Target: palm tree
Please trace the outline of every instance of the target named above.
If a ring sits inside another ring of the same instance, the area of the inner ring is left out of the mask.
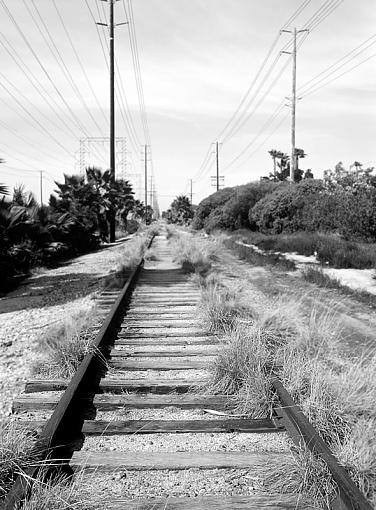
[[[8,195],[9,193],[8,189],[5,184],[1,184],[0,182],[0,195]]]
[[[273,150],[268,151],[271,156],[273,160],[273,173],[274,177],[276,177],[277,171],[277,161],[275,160],[280,159],[281,161],[281,163],[285,155],[283,152],[276,150],[273,149]],[[280,164],[279,166],[282,168],[282,167]]]
[[[306,157],[307,155],[304,151],[303,149],[295,148],[296,166],[297,169],[299,169],[299,159],[302,159]]]

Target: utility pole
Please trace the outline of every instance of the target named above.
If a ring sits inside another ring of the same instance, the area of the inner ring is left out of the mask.
[[[219,191],[219,144],[217,140],[216,145],[216,191]]]
[[[113,186],[115,182],[115,78],[114,55],[114,0],[109,0],[110,12],[110,62],[110,161],[111,183]],[[110,218],[110,243],[115,242],[115,213],[114,211]]]
[[[40,171],[40,204],[42,208],[43,206],[43,171]]]
[[[145,215],[148,203],[148,195],[147,197],[148,191],[148,178],[147,159],[147,146],[145,143],[144,150],[144,170],[145,174],[144,179],[145,185],[144,183],[145,193],[145,200],[144,198],[145,206]]]
[[[295,179],[296,169],[296,160],[295,151],[296,145],[295,140],[296,118],[296,52],[296,44],[297,30],[295,27],[293,30],[293,40],[292,63],[292,102],[291,109],[292,107],[291,130],[291,150],[290,173],[290,179],[293,183]]]
[[[113,186],[116,178],[115,171],[115,97],[115,39],[114,6],[118,0],[101,0],[109,3],[109,24],[97,22],[98,25],[106,26],[109,28],[110,50],[110,161],[111,183]],[[110,219],[110,242],[115,242],[115,211],[112,212]],[[126,24],[127,23],[120,23],[115,26]]]
[[[292,53],[284,51],[281,53],[287,53],[292,55],[292,85],[291,108],[291,149],[290,172],[290,180],[294,183],[297,168],[296,167],[297,160],[296,157],[296,81],[297,59],[297,33],[308,32],[308,29],[300,30],[298,31],[295,26],[292,31],[290,30],[282,30],[281,32],[291,33],[293,37],[293,44]]]
[[[192,206],[193,203],[193,179],[190,179],[190,200]]]

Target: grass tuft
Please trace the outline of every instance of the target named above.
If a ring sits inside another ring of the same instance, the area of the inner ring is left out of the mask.
[[[92,351],[92,329],[97,323],[98,315],[96,307],[92,305],[89,307],[84,307],[71,316],[65,318],[61,323],[51,326],[38,340],[36,351],[38,355],[38,359],[34,365],[34,372],[45,377],[72,377],[85,355]]]
[[[173,248],[175,252],[174,261],[181,265],[184,272],[191,273],[195,273],[203,276],[207,276],[212,267],[212,262],[218,259],[218,253],[220,248],[213,243],[206,240],[191,236],[185,235],[183,236],[175,237],[173,243]]]
[[[268,380],[264,369],[270,361],[269,353],[265,345],[265,338],[266,332],[254,327],[246,328],[241,325],[237,325],[223,337],[223,348],[217,357],[213,367],[213,371],[210,384],[214,393],[233,395],[238,409],[242,412],[249,414],[255,418],[261,417],[270,412],[271,401]]]
[[[234,327],[239,319],[251,320],[248,309],[242,304],[236,291],[230,290],[217,281],[212,279],[210,274],[209,280],[203,288],[202,286],[201,299],[199,306],[199,310],[205,321],[209,330],[213,332],[224,332],[228,331]]]
[[[273,493],[304,495],[309,501],[310,505],[314,505],[313,508],[322,509],[330,509],[332,500],[336,494],[336,485],[332,480],[330,473],[324,461],[315,457],[310,451],[301,451],[295,450],[291,457],[282,459],[276,464],[269,464],[267,472],[265,476],[265,485],[268,490]]]
[[[31,433],[20,424],[9,420],[5,420],[0,423],[0,501],[7,494],[15,480],[18,473],[24,471],[28,466],[32,457],[31,453],[34,439]]]

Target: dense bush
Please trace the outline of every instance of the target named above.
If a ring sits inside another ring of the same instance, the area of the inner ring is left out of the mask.
[[[312,224],[311,215],[312,203],[320,199],[326,192],[323,182],[319,180],[310,179],[304,180],[297,184],[290,183],[278,188],[261,199],[249,212],[250,221],[254,222],[258,229],[262,232],[269,232],[275,234],[286,232],[293,232],[301,230],[317,230],[317,225]]]
[[[249,228],[254,229],[255,225],[253,221],[249,219],[249,210],[262,198],[276,189],[286,184],[264,181],[260,181],[230,188],[226,188],[215,193],[202,201],[199,205],[194,218],[193,226],[198,229],[203,228],[208,231],[212,231],[216,229],[227,229],[232,230],[242,228]]]
[[[223,205],[233,196],[235,192],[235,188],[224,188],[201,201],[197,208],[192,224],[193,228],[198,230],[204,228],[208,217],[215,209],[219,208]]]

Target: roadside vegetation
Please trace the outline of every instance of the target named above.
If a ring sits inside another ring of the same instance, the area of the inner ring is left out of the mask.
[[[23,186],[16,187],[11,195],[5,185],[0,185],[0,272],[3,276],[0,283],[0,292],[6,292],[16,284],[18,280],[31,272],[32,268],[39,266],[50,266],[61,260],[97,249],[103,241],[108,241],[109,223],[114,217],[116,222],[118,235],[122,236],[137,231],[142,221],[150,222],[152,211],[134,198],[132,188],[128,181],[119,180],[112,184],[109,170],[104,172],[95,168],[88,168],[85,175],[65,175],[63,184],[56,182],[56,195],[51,195],[48,205],[39,206],[33,195],[25,191]]]
[[[299,173],[300,182],[291,183],[286,180],[288,173],[288,157],[277,151],[269,151],[278,153],[273,160],[279,161],[278,170],[259,181],[240,186],[225,188],[204,199],[197,207],[192,223],[193,228],[211,233],[217,230],[234,231],[237,237],[247,243],[256,245],[266,251],[281,252],[295,252],[305,256],[315,255],[318,261],[336,268],[352,268],[363,269],[376,267],[376,177],[373,173],[373,168],[363,168],[362,164],[356,163],[348,170],[339,162],[333,170],[324,171],[324,179],[314,179],[311,172]]]

